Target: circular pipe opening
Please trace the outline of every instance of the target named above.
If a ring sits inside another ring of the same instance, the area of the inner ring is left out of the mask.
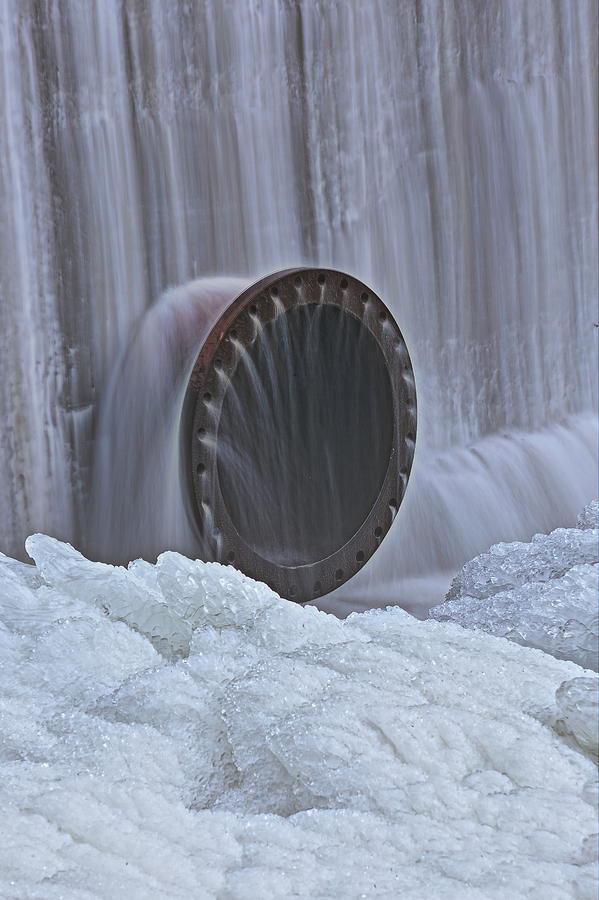
[[[336,305],[307,304],[286,309],[266,324],[242,354],[225,389],[216,438],[216,456],[219,487],[233,527],[248,546],[266,560],[285,566],[300,566],[326,558],[348,542],[366,520],[384,483],[391,454],[393,433],[393,395],[385,361],[376,339],[351,313]]]
[[[302,602],[332,591],[362,568],[378,547],[392,523],[403,496],[413,457],[416,428],[416,400],[410,356],[393,316],[372,290],[350,275],[332,270],[301,268],[271,275],[244,291],[222,314],[199,351],[188,386],[183,419],[184,460],[194,501],[193,512],[205,558],[228,563],[271,586],[283,596]]]

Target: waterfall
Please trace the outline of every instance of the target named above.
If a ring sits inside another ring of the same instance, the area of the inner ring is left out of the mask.
[[[406,507],[381,552],[362,573],[407,571],[415,577],[454,568],[491,540],[526,537],[534,531],[569,523],[596,488],[597,199],[596,6],[595,0],[454,2],[428,0],[323,2],[316,0],[168,3],[163,0],[0,0],[0,271],[2,380],[0,384],[0,545],[5,553],[23,556],[23,538],[36,529],[85,546],[94,444],[99,440],[97,408],[136,323],[167,288],[204,276],[236,275],[248,282],[268,271],[302,263],[342,268],[371,284],[392,310],[410,346],[419,392],[419,447]]]

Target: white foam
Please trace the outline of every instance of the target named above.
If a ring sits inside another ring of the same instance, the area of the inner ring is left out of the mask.
[[[139,898],[400,897],[417,898],[593,897],[595,868],[589,858],[596,819],[591,786],[595,767],[589,717],[594,681],[581,667],[505,640],[445,623],[418,621],[398,608],[350,616],[346,621],[289,603],[231,568],[191,561],[175,553],[162,554],[155,566],[140,561],[125,569],[89,562],[69,546],[39,534],[27,541],[36,569],[0,559],[1,773],[0,896],[8,898]]]

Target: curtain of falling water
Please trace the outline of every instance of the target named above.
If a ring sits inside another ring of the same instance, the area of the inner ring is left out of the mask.
[[[25,534],[40,529],[82,544],[97,400],[137,318],[167,287],[203,275],[235,273],[250,279],[267,270],[304,262],[345,268],[371,284],[391,307],[410,345],[419,388],[420,446],[404,536],[423,565],[456,566],[477,542],[460,541],[456,516],[465,532],[481,531],[481,515],[499,522],[485,537],[511,537],[564,522],[593,488],[592,428],[580,418],[568,429],[552,424],[595,409],[597,254],[596,3],[592,0],[490,0],[484,3],[413,0],[248,2],[136,0],[0,0],[0,263],[2,379],[0,383],[0,547],[20,555]],[[499,437],[548,426],[554,428],[545,440]]]

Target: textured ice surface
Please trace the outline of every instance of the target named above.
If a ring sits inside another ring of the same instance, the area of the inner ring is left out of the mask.
[[[595,500],[586,506],[578,517],[577,522],[577,527],[580,529],[597,529],[599,526],[599,500]]]
[[[597,505],[596,501],[583,509],[575,529],[558,529],[548,535],[538,534],[528,543],[517,542],[497,544],[465,565],[453,582],[445,602],[428,613],[431,618],[441,621],[452,621],[469,628],[478,629],[506,637],[513,641],[543,650],[558,658],[571,660],[587,668],[598,670],[598,607],[599,587]]]
[[[595,753],[593,723],[594,680],[578,666],[492,636],[446,623],[417,621],[398,608],[352,616],[344,621],[290,603],[232,569],[164,553],[155,566],[136,561],[128,570],[88,562],[71,547],[37,535],[26,543],[36,568],[0,559],[0,797],[0,897],[5,898],[107,898],[332,898],[368,897],[473,900],[595,898]]]

